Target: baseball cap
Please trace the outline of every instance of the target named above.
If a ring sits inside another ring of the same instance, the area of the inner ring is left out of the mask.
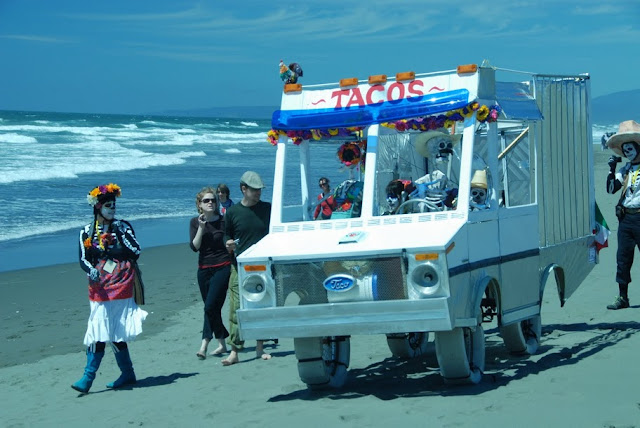
[[[266,187],[263,182],[259,174],[253,171],[247,171],[241,176],[240,182],[245,184],[250,187],[256,189],[261,189]]]

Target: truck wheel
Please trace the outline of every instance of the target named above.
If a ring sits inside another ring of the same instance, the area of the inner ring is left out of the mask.
[[[311,390],[330,388],[339,388],[345,383],[347,376],[347,370],[350,359],[350,337],[311,337],[309,338],[294,338],[294,345],[295,353],[298,360],[298,369],[300,378]]]
[[[539,347],[541,335],[541,316],[538,315],[531,318],[512,324],[500,327],[500,333],[509,352],[515,355],[532,355],[536,353]]]
[[[474,330],[470,328],[456,328],[450,331],[435,332],[436,355],[440,368],[440,372],[444,379],[445,383],[452,384],[476,384],[480,382],[485,365],[485,343],[484,330],[480,324]]]
[[[429,341],[429,332],[413,332],[410,333],[386,334],[389,349],[394,357],[405,358],[414,358],[427,353]]]

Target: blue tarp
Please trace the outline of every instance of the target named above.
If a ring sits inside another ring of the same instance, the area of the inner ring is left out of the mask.
[[[522,82],[496,82],[496,99],[506,117],[510,119],[533,120],[542,120],[542,115],[533,96],[530,92],[530,85]]]

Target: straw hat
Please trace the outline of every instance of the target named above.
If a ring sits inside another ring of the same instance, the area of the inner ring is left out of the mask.
[[[430,157],[434,154],[429,149],[428,145],[430,141],[434,138],[438,138],[449,140],[453,146],[460,142],[462,135],[454,135],[450,134],[446,128],[441,128],[437,130],[427,131],[422,133],[416,136],[414,141],[414,145],[417,152],[424,157]]]
[[[487,181],[487,174],[486,170],[476,170],[471,181],[471,188],[482,188],[486,190],[488,188]]]
[[[627,120],[619,124],[618,132],[611,137],[607,142],[608,147],[618,155],[623,156],[622,147],[623,144],[629,142],[637,142],[640,146],[640,124],[632,120]]]

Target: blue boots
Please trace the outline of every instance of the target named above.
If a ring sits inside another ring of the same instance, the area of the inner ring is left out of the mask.
[[[118,366],[122,372],[118,379],[106,385],[107,388],[118,388],[124,386],[124,385],[135,384],[137,380],[136,379],[132,364],[129,353],[128,348],[121,350],[114,353]]]
[[[113,382],[106,384],[107,388],[117,388],[136,383],[136,379],[129,352],[127,347],[114,353],[118,366],[122,372],[119,378]],[[104,356],[104,352],[92,352],[87,349],[87,364],[82,378],[78,381],[71,385],[73,389],[82,393],[87,393],[91,387],[96,376],[96,373]],[[118,348],[114,347],[114,351]]]
[[[94,380],[102,359],[104,355],[104,352],[94,353],[87,350],[87,365],[86,365],[83,377],[78,381],[70,386],[81,393],[87,393],[91,387]]]

